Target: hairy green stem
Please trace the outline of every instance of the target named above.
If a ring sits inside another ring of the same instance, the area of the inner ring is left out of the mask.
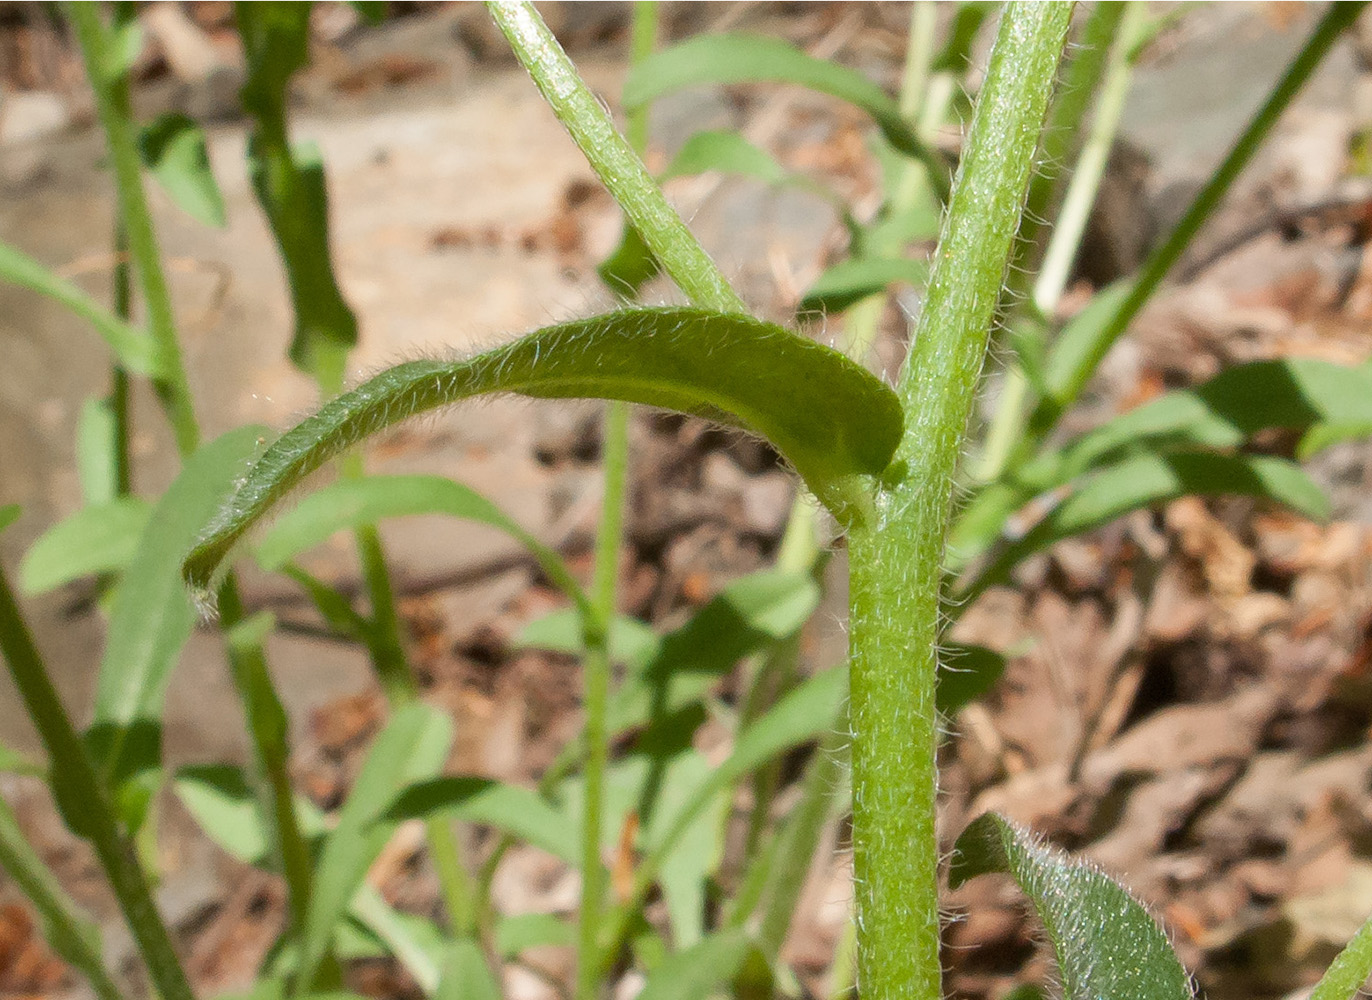
[[[669,203],[630,145],[618,131],[607,112],[586,85],[529,0],[488,0],[487,8],[527,72],[601,180],[672,279],[696,306],[730,312],[747,312],[746,307]]]
[[[941,564],[953,478],[1056,71],[1072,13],[1070,2],[1015,3],[1006,7],[961,162],[911,350],[898,386],[908,416],[905,435],[892,468],[904,472],[879,491],[877,520],[850,531],[851,718],[853,731],[854,859],[861,992],[866,1000],[939,1000],[938,844],[935,829],[937,720],[935,690]]]
[[[75,28],[94,95],[116,183],[119,212],[142,289],[149,329],[167,372],[155,382],[156,391],[171,424],[180,454],[187,455],[199,444],[200,433],[181,356],[168,284],[161,262],[155,231],[142,184],[141,167],[127,86],[122,83],[126,71],[115,63],[116,55],[109,31],[102,21],[97,5],[89,0],[79,0],[67,6],[68,15]]]
[[[1309,996],[1309,1000],[1349,1000],[1360,993],[1372,970],[1372,920],[1365,922],[1345,948],[1334,960]]]
[[[1366,4],[1361,1],[1332,4],[1264,102],[1166,240],[1149,255],[1128,294],[1097,337],[1079,357],[1074,357],[1060,385],[1053,386],[1054,395],[1041,401],[1029,420],[1027,445],[1034,446],[1049,435],[1066,409],[1075,401],[1103,358],[1158,287],[1226,194],[1290,102],[1302,88],[1342,32],[1354,22]]]
[[[1052,317],[1076,257],[1108,160],[1132,74],[1134,37],[1146,10],[1137,0],[1124,3],[1098,3],[1092,10],[1045,127],[1040,149],[1041,167],[1032,179],[1021,221],[1015,269],[1011,272],[1006,304],[1023,318],[1030,303],[1039,317]],[[979,483],[992,482],[1002,474],[1019,440],[1030,399],[1030,385],[1022,366],[1016,362],[1005,370],[996,408],[974,476]],[[1064,162],[1071,153],[1092,96],[1097,98],[1089,135],[1080,154],[1045,249],[1043,237],[1047,216],[1059,200],[1064,175]],[[1037,268],[1031,299],[1025,303],[1025,290]]]
[[[156,907],[145,873],[138,862],[133,846],[122,833],[105,789],[51,682],[39,652],[22,617],[5,574],[0,571],[0,647],[28,713],[47,749],[52,773],[61,777],[59,786],[65,794],[59,800],[67,821],[91,842],[149,972],[152,983],[163,1000],[194,1000],[194,994]]]

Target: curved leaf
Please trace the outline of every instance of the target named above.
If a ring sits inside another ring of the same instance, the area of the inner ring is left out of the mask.
[[[132,372],[154,378],[160,378],[168,375],[168,367],[155,342],[149,334],[120,319],[93,300],[74,284],[54,274],[36,260],[8,245],[0,243],[0,279],[22,286],[57,301],[91,324],[111,348],[122,366]]]
[[[793,176],[768,153],[753,144],[736,132],[725,130],[713,130],[694,133],[687,139],[666,169],[658,175],[659,182],[664,182],[676,177],[696,175],[710,171],[728,172],[752,177],[768,184],[781,184]]]
[[[182,556],[258,447],[262,429],[254,425],[234,430],[205,445],[187,459],[181,472],[155,507],[121,582],[111,613],[108,639],[98,675],[92,733],[98,734],[105,780],[114,782],[151,762],[132,759],[131,754],[156,751],[156,744],[135,746],[138,740],[129,738],[140,731],[159,726],[163,697],[173,668],[194,624],[194,611],[176,573]]]
[[[807,291],[797,307],[797,312],[840,312],[862,299],[885,290],[891,284],[899,282],[921,285],[927,280],[928,266],[925,262],[902,258],[856,258],[843,261],[824,271]]]
[[[375,523],[390,517],[424,514],[443,514],[481,522],[503,531],[522,544],[535,558],[549,578],[577,604],[585,607],[586,597],[559,555],[529,534],[488,499],[463,484],[437,476],[409,475],[401,476],[373,476],[334,483],[302,499],[298,505],[282,515],[256,546],[256,560],[266,571],[278,570],[300,553],[324,542],[337,531]]]
[[[627,108],[639,107],[673,91],[704,84],[728,84],[765,81],[792,83],[842,99],[857,106],[870,115],[891,145],[909,155],[937,163],[937,159],[904,119],[895,100],[874,83],[854,70],[809,56],[781,39],[743,34],[702,35],[649,56],[632,69],[623,89],[623,102]]]
[[[1177,452],[1129,458],[1085,476],[1061,501],[1025,533],[1005,546],[969,590],[959,595],[960,600],[971,597],[987,587],[1003,581],[1018,562],[1060,540],[1095,529],[1129,512],[1183,496],[1245,495],[1274,501],[1316,521],[1328,518],[1330,505],[1322,490],[1294,462],[1265,456],[1230,455],[1202,452]]]
[[[132,559],[151,512],[149,504],[138,497],[124,496],[102,505],[83,508],[50,528],[33,543],[20,563],[19,578],[22,592],[31,595],[44,593],[87,575],[122,570]]]
[[[543,398],[610,397],[700,415],[762,434],[788,458],[818,497],[844,520],[858,519],[869,498],[857,477],[883,472],[901,435],[903,417],[897,397],[878,379],[837,352],[768,323],[741,316],[688,308],[629,310],[547,328],[463,362],[417,361],[396,366],[327,404],[314,415],[281,436],[253,466],[182,567],[188,584],[206,597],[230,550],[286,493],[336,455],[369,436],[418,414],[485,393],[512,392]]]
[[[376,739],[338,816],[338,823],[325,840],[317,863],[315,885],[304,920],[300,946],[300,965],[303,981],[311,982],[335,930],[373,862],[393,833],[395,823],[386,813],[406,783],[431,777],[440,770],[446,759],[453,735],[451,719],[425,704],[415,703],[398,710]]]
[[[642,991],[638,994],[639,1000],[698,1000],[712,995],[715,990],[732,979],[743,967],[745,962],[758,948],[745,931],[738,928],[730,928],[712,934],[691,947],[670,956],[649,975]]]
[[[576,867],[580,865],[579,846],[567,835],[569,827],[566,818],[532,790],[486,778],[471,776],[445,776],[432,778],[407,787],[395,800],[383,817],[388,822],[398,822],[409,819],[442,816],[493,827],[512,834]]]
[[[975,876],[991,872],[1009,872],[1032,902],[1047,931],[1059,965],[1065,997],[1069,1000],[1192,1000],[1191,983],[1159,925],[1128,892],[1104,874],[1041,844],[994,813],[987,813],[970,824],[957,841],[949,879],[954,889]]]
[[[206,225],[222,229],[226,223],[224,203],[212,171],[204,133],[194,120],[182,113],[168,112],[142,128],[139,137],[139,151],[144,163],[174,203],[194,219]]]
[[[187,765],[177,771],[170,785],[178,799],[210,839],[225,851],[247,864],[262,866],[271,860],[271,834],[263,817],[256,797],[241,768],[226,764]],[[312,841],[325,833],[326,825],[323,816],[309,799],[297,795],[294,802],[302,833]]]

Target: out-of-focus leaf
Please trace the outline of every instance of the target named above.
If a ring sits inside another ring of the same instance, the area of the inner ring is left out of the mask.
[[[538,913],[528,913],[503,917],[497,922],[495,930],[495,949],[500,956],[507,959],[516,956],[527,949],[546,946],[572,946],[575,942],[575,928],[566,921],[552,914]]]
[[[979,589],[1003,581],[1013,567],[1028,556],[1060,540],[1089,531],[1137,509],[1182,496],[1247,495],[1276,502],[1315,520],[1328,518],[1330,504],[1321,489],[1298,466],[1286,460],[1262,456],[1235,456],[1201,452],[1177,452],[1133,457],[1086,475],[1061,502],[1022,536],[1005,547],[979,579]]]
[[[892,146],[909,155],[932,160],[931,153],[904,119],[895,100],[861,74],[831,62],[813,58],[788,43],[776,38],[738,34],[714,34],[698,36],[649,56],[632,69],[623,89],[623,102],[628,109],[644,105],[668,93],[698,85],[772,81],[796,84],[851,102],[871,116]]]
[[[0,745],[0,773],[5,773],[33,777],[46,778],[46,770],[41,764],[24,754],[4,745]]]
[[[74,284],[54,274],[37,261],[10,246],[0,243],[0,279],[24,287],[55,300],[91,324],[110,347],[121,365],[132,372],[154,378],[166,377],[168,367],[157,345],[148,333],[118,318],[88,296]]]
[[[1005,669],[1006,661],[1002,655],[986,647],[974,645],[952,645],[940,658],[937,678],[936,705],[941,714],[950,716],[988,692],[999,679]]]
[[[1319,424],[1354,424],[1372,428],[1372,371],[1311,359],[1285,359],[1253,362],[1228,368],[1196,388],[1171,392],[1115,418],[1066,448],[1066,475],[1070,477],[1123,448],[1147,442],[1172,442],[1211,448],[1236,447],[1257,431],[1269,428],[1303,430]]]
[[[178,574],[179,562],[257,447],[263,429],[250,425],[230,432],[205,445],[187,459],[180,473],[155,507],[125,573],[112,610],[108,638],[97,681],[91,743],[98,750],[103,778],[113,787],[130,775],[156,764],[159,752],[152,732],[159,728],[166,686],[194,622],[195,612]]]
[[[1325,449],[1346,441],[1372,436],[1372,423],[1362,422],[1333,422],[1318,424],[1310,428],[1302,437],[1296,449],[1297,458],[1302,461],[1308,460]]]
[[[372,624],[355,610],[347,596],[293,564],[286,564],[281,571],[304,588],[312,602],[330,627],[343,636],[356,642],[366,644],[372,631]]]
[[[432,995],[440,982],[445,936],[440,929],[424,917],[397,911],[387,904],[376,889],[364,882],[355,895],[349,907],[349,916],[374,936],[383,947],[409,972],[426,995]],[[344,957],[339,951],[335,937],[335,952],[340,958]],[[340,932],[350,924],[346,921],[339,925]]]
[[[949,881],[955,889],[973,877],[990,872],[1009,872],[1032,902],[1048,933],[1060,970],[1064,995],[1072,1000],[1192,1000],[1191,983],[1158,924],[1126,890],[1100,872],[1044,846],[997,815],[989,812],[973,822],[958,839]]]
[[[0,507],[0,531],[3,531],[13,524],[19,517],[22,510],[20,506],[16,504],[9,504]]]
[[[314,889],[303,924],[300,969],[305,982],[312,981],[333,933],[371,865],[394,831],[395,823],[386,814],[405,785],[433,777],[444,765],[453,735],[451,719],[428,706],[417,703],[399,709],[374,742],[333,829],[326,838],[317,863]]]
[[[177,797],[205,833],[220,847],[241,861],[256,866],[265,866],[270,858],[270,834],[248,781],[240,768],[225,764],[188,765],[177,771],[171,786]],[[297,796],[294,804],[302,834],[310,841],[323,835],[326,829],[324,817],[308,799]]]
[[[969,68],[971,60],[971,51],[977,35],[986,19],[996,8],[997,4],[986,2],[964,2],[958,4],[949,28],[944,47],[936,59],[932,68],[936,71],[944,71],[956,74],[965,73]]]
[[[194,120],[182,113],[168,112],[142,128],[139,138],[139,149],[143,162],[173,202],[190,216],[205,225],[222,228],[226,223],[223,199],[213,174],[204,133]]]
[[[442,816],[493,827],[515,835],[523,841],[546,851],[574,866],[580,865],[579,849],[573,838],[567,837],[568,826],[566,818],[532,790],[486,778],[470,776],[442,776],[420,781],[404,789],[384,813],[386,822],[394,823],[409,819]]]
[[[500,987],[495,981],[477,942],[469,938],[459,938],[449,942],[445,948],[440,980],[433,994],[434,1000],[501,1000],[502,995]]]
[[[734,978],[757,946],[743,929],[732,928],[719,931],[703,939],[695,945],[670,956],[650,974],[639,996],[640,1000],[696,1000],[713,995],[716,990]]]
[[[922,261],[899,258],[856,258],[842,261],[825,271],[807,291],[797,307],[797,312],[840,312],[862,299],[885,290],[891,284],[899,282],[921,285],[927,279],[928,265]]]
[[[606,286],[615,293],[627,299],[636,297],[643,286],[656,277],[661,271],[660,264],[636,228],[626,222],[619,245],[597,268],[597,273]]]
[[[264,569],[275,570],[304,551],[322,543],[338,531],[376,523],[387,518],[423,514],[442,514],[476,521],[492,526],[516,539],[533,555],[550,579],[576,602],[585,604],[585,596],[559,556],[528,533],[488,499],[463,484],[437,476],[409,475],[401,476],[376,476],[338,481],[302,499],[299,504],[282,515],[256,547],[256,559]]]
[[[20,565],[19,578],[22,591],[27,594],[41,594],[88,575],[122,570],[132,559],[152,511],[147,501],[126,495],[101,506],[83,508],[55,525],[38,538],[29,549]]]
[[[585,653],[584,635],[581,618],[575,609],[567,608],[552,612],[525,625],[515,636],[512,642],[512,647],[538,649],[578,656]],[[640,673],[660,651],[662,640],[652,628],[639,620],[623,615],[616,615],[610,624],[609,649],[612,662],[628,665],[631,673]]]
[[[720,130],[695,133],[688,138],[666,169],[657,178],[663,182],[679,176],[692,176],[711,171],[739,174],[752,177],[769,184],[781,184],[792,176],[771,155],[748,141],[736,132]]]
[[[801,628],[819,602],[819,587],[809,574],[767,570],[736,580],[698,611],[686,624],[661,639],[661,649],[643,672],[629,677],[614,693],[608,712],[608,724],[613,734],[643,724],[653,717],[672,714],[703,697],[739,660],[788,637]]]
[[[898,398],[880,380],[838,352],[776,326],[742,316],[688,308],[626,310],[587,320],[550,327],[465,361],[418,361],[396,366],[331,402],[274,442],[250,470],[186,560],[183,571],[190,586],[207,596],[231,548],[285,495],[311,473],[358,442],[412,416],[485,393],[514,392],[541,398],[614,398],[693,413],[750,430],[771,440],[805,479],[814,494],[844,520],[861,516],[870,499],[860,477],[878,475],[887,467],[902,432],[903,416]]]
[[[116,417],[108,399],[87,398],[83,403],[78,420],[76,434],[76,464],[84,504],[88,507],[99,507],[115,499],[119,494],[119,477],[117,463],[118,434]]]
[[[1086,307],[1070,320],[1057,337],[1045,363],[1044,377],[1048,391],[1054,398],[1063,397],[1072,382],[1077,367],[1095,351],[1097,342],[1107,331],[1107,326],[1120,306],[1132,291],[1132,281],[1117,282],[1098,292]]]

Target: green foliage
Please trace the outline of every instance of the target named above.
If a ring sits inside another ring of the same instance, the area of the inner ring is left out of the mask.
[[[226,223],[223,200],[212,171],[204,133],[192,119],[180,113],[166,113],[142,129],[139,138],[139,148],[144,163],[169,196],[183,211],[202,224],[222,228]]]
[[[1154,918],[1117,883],[1088,865],[1070,860],[1041,844],[997,815],[988,813],[972,823],[959,837],[949,878],[953,889],[976,876],[990,872],[1009,872],[1032,902],[1054,948],[1065,996],[1071,1000],[1122,1000],[1139,996],[1152,1000],[1190,1000],[1194,995],[1188,978]]]
[[[127,496],[114,499],[105,504],[85,507],[55,525],[38,538],[29,549],[20,565],[20,585],[25,594],[41,594],[85,576],[123,570],[133,558],[151,513],[149,504],[141,498]]]

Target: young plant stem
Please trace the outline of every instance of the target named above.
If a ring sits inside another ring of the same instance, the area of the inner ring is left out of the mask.
[[[122,833],[105,789],[51,682],[39,652],[22,617],[5,574],[0,571],[0,647],[28,713],[47,749],[51,773],[65,793],[61,800],[66,820],[90,840],[146,965],[151,980],[162,1000],[194,1000],[194,994],[156,907],[145,873],[139,864],[133,846]]]
[[[1309,996],[1308,1000],[1350,1000],[1360,993],[1372,969],[1372,920],[1367,920],[1331,964]]]
[[[1052,317],[1064,290],[1105,171],[1132,76],[1134,39],[1147,10],[1138,0],[1123,3],[1096,4],[1083,33],[1081,48],[1071,61],[1044,133],[1040,158],[1044,165],[1033,178],[1022,217],[1016,266],[1011,275],[1007,306],[1023,314],[1024,285],[1037,268],[1030,303],[1038,317]],[[1030,384],[1020,363],[1006,368],[995,411],[974,478],[982,484],[1000,478],[1020,436],[1030,393]],[[1058,199],[1063,177],[1062,162],[1069,154],[1092,95],[1096,95],[1095,113],[1045,249],[1041,238],[1045,219]]]
[[[1245,129],[1165,241],[1149,255],[1127,295],[1098,336],[1080,356],[1074,357],[1060,384],[1054,387],[1054,395],[1041,401],[1029,419],[1024,455],[1047,438],[1064,412],[1075,401],[1105,355],[1142,308],[1221,201],[1287,107],[1313,73],[1341,33],[1355,21],[1366,3],[1361,1],[1332,4]]]
[[[30,901],[42,920],[44,935],[52,949],[85,976],[99,1000],[121,1000],[120,991],[103,965],[99,944],[99,928],[80,912],[22,834],[16,817],[4,799],[0,796],[0,867]]]
[[[1039,135],[1071,18],[1072,3],[1014,3],[1006,5],[967,141],[930,276],[925,304],[897,390],[905,405],[908,424],[888,482],[877,492],[877,519],[850,531],[850,612],[854,875],[857,910],[859,985],[865,1000],[939,1000],[938,842],[935,834],[937,719],[935,700],[941,566],[953,478],[1032,167]]]
[[[111,385],[108,402],[114,425],[114,439],[112,443],[115,491],[117,496],[126,496],[132,492],[132,468],[130,448],[130,413],[129,404],[130,378],[128,372],[116,362],[111,368]],[[131,276],[128,260],[128,238],[122,222],[117,220],[114,228],[113,251],[115,261],[112,278],[114,312],[121,319],[128,320],[131,316]]]
[[[594,94],[589,90],[531,2],[527,0],[488,0],[486,8],[559,120],[664,269],[695,306],[729,312],[747,312],[746,306],[687,228]]]
[[[66,7],[81,45],[87,75],[91,83],[116,180],[119,226],[127,238],[129,253],[138,274],[150,331],[169,374],[154,385],[174,432],[180,455],[187,456],[199,445],[200,435],[181,354],[169,290],[142,181],[140,157],[137,150],[126,68],[115,65],[111,31],[102,22],[96,3],[81,1]],[[277,849],[288,875],[293,914],[303,914],[311,876],[308,858],[302,863],[296,846],[304,843],[289,796],[281,797],[280,789],[290,789],[285,747],[268,738],[266,743],[255,743],[256,762],[273,793],[264,807],[278,831]],[[272,689],[260,645],[230,650],[231,665],[252,733],[266,735],[276,728],[272,717],[254,717],[265,708],[264,698],[254,693],[259,684]],[[230,597],[227,607],[221,607],[220,626],[226,634],[241,621],[241,605],[236,598],[236,584],[230,575],[222,591]]]
[[[97,113],[106,136],[108,154],[115,177],[120,219],[128,237],[129,251],[137,271],[147,312],[148,328],[168,373],[154,383],[157,394],[171,424],[180,453],[187,456],[199,443],[200,433],[181,356],[169,290],[160,259],[155,232],[142,185],[141,169],[124,68],[117,65],[110,32],[102,22],[97,3],[79,0],[66,8],[79,40],[87,75],[95,95]]]

